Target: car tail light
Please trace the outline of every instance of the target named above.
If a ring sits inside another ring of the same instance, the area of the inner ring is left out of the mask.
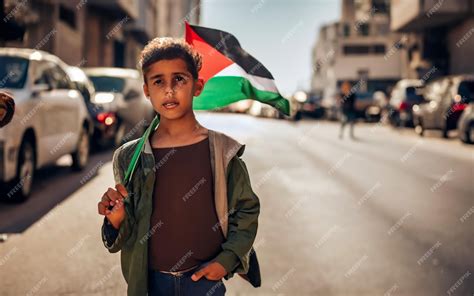
[[[461,103],[456,103],[454,104],[453,105],[451,109],[453,110],[453,112],[459,111],[463,111],[467,106],[467,104]]]
[[[101,123],[106,124],[104,125],[109,126],[113,124],[116,120],[115,114],[114,113],[106,112],[105,113],[101,113],[97,114],[97,120]]]
[[[407,103],[403,101],[403,102],[400,103],[399,107],[399,111],[406,111],[408,109],[408,105]]]

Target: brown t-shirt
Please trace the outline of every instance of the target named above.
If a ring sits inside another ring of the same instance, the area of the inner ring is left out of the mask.
[[[194,144],[171,148],[152,148],[156,164],[155,180],[153,196],[153,209],[150,224],[149,254],[148,258],[149,268],[164,271],[178,271],[187,269],[212,259],[219,254],[224,238],[222,231],[218,223],[218,219],[215,208],[213,178],[210,158],[209,137]]]

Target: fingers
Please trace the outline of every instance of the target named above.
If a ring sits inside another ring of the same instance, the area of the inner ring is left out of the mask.
[[[193,281],[197,281],[204,276],[206,276],[207,275],[209,271],[207,267],[207,266],[203,268],[194,273],[191,278]]]
[[[99,202],[98,205],[98,211],[100,215],[106,215],[106,211],[107,207],[101,202]]]
[[[109,201],[115,201],[119,199],[123,199],[123,196],[117,191],[109,187],[106,193],[107,197],[111,200]]]
[[[123,206],[123,199],[129,195],[125,187],[121,184],[117,184],[116,187],[117,191],[109,187],[102,197],[100,202],[98,204],[98,210],[99,214],[104,215],[108,215],[112,212],[115,211]],[[111,211],[109,207],[114,207]]]
[[[128,197],[128,193],[125,187],[123,186],[125,185],[120,184],[116,184],[115,188],[116,188],[119,193],[125,198]]]

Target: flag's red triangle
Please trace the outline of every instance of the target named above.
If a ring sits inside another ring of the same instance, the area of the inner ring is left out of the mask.
[[[199,73],[200,78],[204,79],[206,81],[213,77],[219,72],[230,65],[234,63],[234,62],[225,56],[209,44],[197,34],[187,22],[185,22],[186,29],[185,34],[185,38],[187,43],[191,44],[202,56],[202,67]]]

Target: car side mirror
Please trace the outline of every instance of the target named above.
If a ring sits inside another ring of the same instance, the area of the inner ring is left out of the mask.
[[[41,83],[43,84],[36,84],[32,86],[32,92],[33,96],[36,96],[42,92],[45,91],[51,90],[51,87],[47,84]]]
[[[131,90],[125,95],[124,100],[127,101],[132,100],[137,98],[141,95],[139,93],[133,90]]]

